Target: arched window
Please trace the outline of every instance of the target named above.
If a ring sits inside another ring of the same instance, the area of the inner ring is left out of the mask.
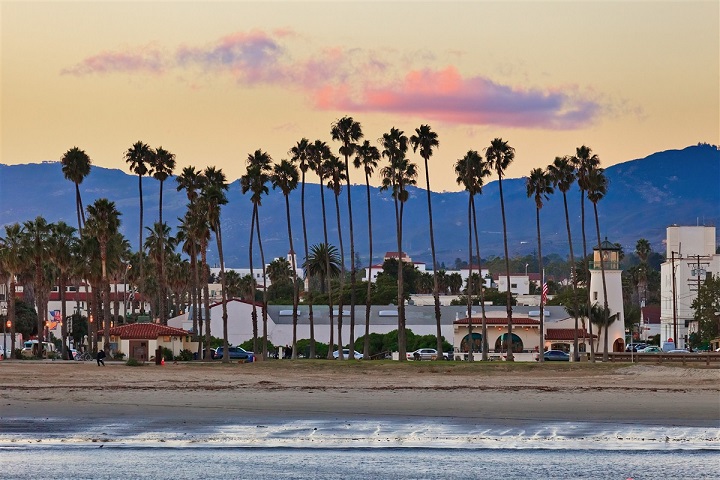
[[[511,347],[513,353],[521,353],[523,350],[523,343],[519,336],[512,334],[511,341]],[[495,346],[495,352],[503,352],[507,350],[505,339],[508,333],[504,333],[496,339]]]
[[[472,340],[471,344],[473,352],[482,352],[482,335],[478,333],[472,333]],[[467,354],[468,350],[468,334],[461,340],[460,351]]]

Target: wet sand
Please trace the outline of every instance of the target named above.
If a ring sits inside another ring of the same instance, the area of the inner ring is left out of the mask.
[[[22,419],[48,419],[43,423],[31,422],[34,428],[55,429],[53,419],[63,418],[62,428],[67,428],[67,419],[143,422],[196,425],[267,420],[380,418],[433,419],[514,426],[547,422],[589,422],[720,428],[720,368],[703,366],[587,364],[509,364],[503,363],[469,364],[461,362],[372,362],[294,361],[282,360],[250,364],[186,363],[129,367],[119,362],[107,362],[107,367],[98,367],[94,362],[0,361],[0,425],[3,430],[22,428]]]

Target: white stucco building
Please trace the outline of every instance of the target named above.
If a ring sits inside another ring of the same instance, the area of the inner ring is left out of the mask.
[[[590,264],[590,301],[602,308],[605,302],[605,291],[607,291],[607,301],[610,315],[615,316],[615,320],[608,327],[608,352],[622,352],[625,348],[625,335],[624,314],[620,260],[619,256],[620,250],[616,245],[605,239],[600,245],[593,248],[594,252],[593,260]],[[603,350],[605,332],[603,331],[597,341],[596,352]],[[605,288],[603,288],[603,268],[605,280]]]
[[[717,243],[716,226],[681,226],[673,225],[666,228],[666,260],[661,266],[661,303],[660,326],[661,343],[674,340],[678,348],[685,348],[685,337],[688,333],[688,327],[694,316],[694,310],[690,307],[697,296],[697,288],[709,274],[720,275],[720,255],[715,253]]]

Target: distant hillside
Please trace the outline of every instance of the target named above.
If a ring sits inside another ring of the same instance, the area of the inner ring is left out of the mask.
[[[717,225],[720,221],[720,152],[715,146],[700,145],[652,154],[645,158],[608,167],[606,173],[610,182],[607,196],[599,204],[601,234],[631,252],[638,238],[648,238],[656,251],[661,251],[666,227],[671,224],[690,225]],[[63,178],[59,162],[13,166],[0,165],[0,225],[25,221],[41,215],[51,222],[62,220],[75,227],[74,185]],[[86,206],[102,196],[114,201],[122,214],[122,232],[136,247],[139,233],[138,178],[123,171],[93,166],[90,176],[81,185],[82,200]],[[467,257],[467,195],[463,192],[432,193],[438,261],[452,264],[456,258]],[[534,202],[526,197],[525,179],[507,179],[503,182],[508,228],[510,256],[527,254],[536,251],[535,216]],[[235,267],[247,266],[251,205],[236,180],[231,185],[222,215],[226,264]],[[477,202],[482,257],[503,256],[502,227],[497,181],[491,181]],[[425,190],[413,188],[405,209],[404,248],[414,260],[430,262]],[[285,255],[288,249],[283,195],[272,190],[261,206],[261,230],[267,259]],[[394,208],[390,195],[373,187],[371,191],[375,261],[386,251],[395,251]],[[541,212],[544,254],[557,253],[565,254],[568,250],[562,197],[559,192],[550,198]],[[368,262],[366,199],[365,186],[352,187],[355,244],[364,265]],[[316,183],[306,185],[306,218],[309,226],[308,241],[312,244],[321,242],[323,237],[319,187]],[[178,217],[183,216],[186,202],[184,194],[175,191],[175,180],[167,180],[164,195],[164,217],[174,230]],[[158,182],[146,176],[143,182],[146,227],[157,218]],[[575,189],[567,193],[576,253],[581,251],[579,192]],[[296,251],[303,252],[300,208],[300,189],[291,195],[292,226]],[[326,190],[326,208],[330,242],[337,245],[337,230],[333,194]],[[346,254],[350,257],[345,192],[340,202]],[[592,205],[586,205],[588,242],[596,241]],[[216,261],[214,245],[210,252],[210,261]]]

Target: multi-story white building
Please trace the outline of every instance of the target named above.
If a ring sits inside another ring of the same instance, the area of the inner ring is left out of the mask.
[[[625,323],[622,289],[622,271],[620,267],[620,249],[614,244],[605,239],[600,246],[594,246],[593,260],[590,264],[590,297],[591,303],[596,304],[602,309],[605,303],[605,292],[607,292],[607,302],[609,310],[609,315],[614,316],[614,320],[610,324],[607,330],[608,340],[608,352],[622,352],[625,348]],[[597,340],[596,352],[603,352],[605,330],[602,330]],[[603,287],[603,270],[605,284]],[[596,328],[595,334],[599,333]]]
[[[677,348],[685,348],[685,337],[688,333],[688,326],[694,319],[694,310],[690,307],[697,296],[698,288],[709,274],[720,275],[720,255],[715,253],[717,243],[716,226],[681,226],[673,225],[666,228],[666,260],[661,266],[661,304],[660,327],[661,342],[675,341]]]

